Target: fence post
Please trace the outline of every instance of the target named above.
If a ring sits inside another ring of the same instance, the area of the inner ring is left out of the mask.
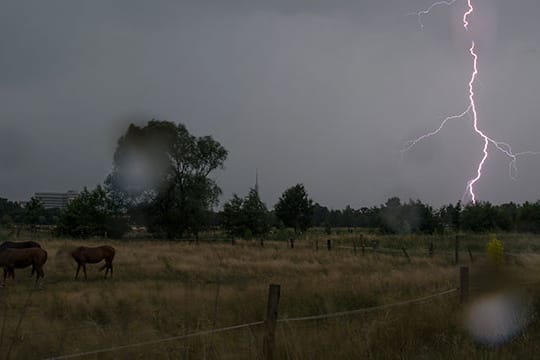
[[[260,244],[261,248],[264,248],[264,240],[262,237],[260,240]]]
[[[294,238],[290,238],[290,248],[293,249],[294,249]]]
[[[430,241],[429,248],[429,256],[432,257],[434,252],[434,248],[433,241]]]
[[[474,260],[472,252],[470,248],[471,247],[467,247],[470,258],[471,263],[475,261]]]
[[[457,265],[459,262],[459,237],[457,234],[455,237],[455,264]]]
[[[405,248],[403,247],[401,248],[403,252],[409,263],[411,262],[411,260]]]
[[[328,239],[327,242],[327,247],[328,251],[330,251],[332,247],[332,244],[330,239]]]
[[[280,295],[280,285],[274,284],[270,284],[269,289],[266,319],[265,323],[266,329],[263,342],[263,349],[262,360],[269,360],[273,359],[273,354],[275,342],[275,331],[277,320],[278,314],[278,310]]]
[[[233,236],[231,239],[231,245],[234,246],[235,244],[235,239]]]
[[[469,290],[469,268],[465,266],[461,266],[463,267],[460,267],[460,302],[462,304],[466,302],[467,302],[468,298]]]

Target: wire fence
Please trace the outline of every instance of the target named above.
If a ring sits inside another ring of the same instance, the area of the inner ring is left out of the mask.
[[[258,321],[250,323],[236,325],[222,328],[197,332],[184,335],[165,338],[130,344],[101,349],[90,351],[71,354],[47,358],[44,360],[52,360],[69,359],[117,351],[140,347],[149,345],[153,345],[173,341],[183,340],[196,337],[235,330],[247,328],[264,324],[266,321]]]
[[[346,311],[324,314],[309,316],[290,318],[285,318],[276,320],[279,322],[296,322],[303,321],[318,320],[341,317],[351,315],[381,310],[412,304],[424,302],[431,299],[459,291],[458,287],[448,290],[418,298],[394,303],[381,305],[358,309]]]
[[[71,359],[100,354],[113,352],[169,342],[183,340],[191,338],[253,327],[263,325],[267,322],[265,321],[258,321],[249,323],[235,325],[211,330],[201,331],[183,335],[170,337],[130,344],[116,346],[89,351],[50,357],[43,360],[52,360]],[[448,290],[443,291],[433,294],[413,299],[387,304],[345,311],[317,315],[288,318],[277,319],[277,322],[297,322],[335,318],[370,312],[424,302],[429,300],[456,292],[460,289],[453,288]]]
[[[249,323],[234,325],[216,329],[211,329],[175,336],[129,344],[122,345],[82,352],[55,356],[47,358],[44,360],[61,359],[70,359],[125,350],[175,341],[179,341],[188,339],[198,337],[244,329],[249,329],[266,324],[266,321],[261,320]],[[457,292],[461,289],[459,288],[454,288],[413,299],[401,301],[393,303],[361,308],[352,310],[331,313],[285,318],[278,318],[275,322],[282,323],[287,323],[331,319],[368,313],[407,305],[420,303]],[[354,250],[355,254],[361,251],[367,251],[380,253],[397,254],[403,253],[409,258],[408,254],[405,250],[379,247],[363,246],[354,243],[354,246],[347,246],[339,245],[334,247],[337,249],[350,250]],[[79,328],[65,329],[68,331],[87,328],[93,328],[98,327],[93,324],[77,327]],[[520,284],[522,286],[530,286],[540,284],[540,281],[533,281],[528,283]],[[43,331],[24,332],[21,336],[28,336],[34,334],[39,334]],[[443,254],[455,254],[458,250],[454,251],[440,250],[437,252]],[[525,254],[505,253],[509,256],[520,256]],[[412,252],[420,252],[424,253],[423,249],[418,249],[414,248]],[[467,248],[472,261],[473,261],[471,249]],[[480,290],[480,288],[472,287],[471,290]],[[332,247],[329,242],[328,251]]]

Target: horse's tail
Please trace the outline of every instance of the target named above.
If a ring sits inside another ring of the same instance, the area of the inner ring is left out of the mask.
[[[115,249],[111,246],[107,246],[107,247],[110,252],[108,256],[110,262],[112,262],[115,256]]]

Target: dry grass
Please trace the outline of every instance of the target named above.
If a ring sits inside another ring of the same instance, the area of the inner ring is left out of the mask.
[[[97,265],[88,267],[89,281],[74,280],[75,265],[66,253],[81,242],[43,239],[41,243],[49,253],[43,289],[35,290],[26,270],[17,272],[17,278],[1,290],[0,312],[4,318],[0,357],[4,357],[11,346],[11,359],[40,358],[156,339],[212,328],[263,320],[268,283],[281,283],[280,317],[291,317],[347,310],[409,299],[456,287],[458,273],[449,256],[430,258],[414,256],[411,264],[402,256],[362,254],[355,256],[348,250],[313,251],[311,240],[299,241],[296,249],[287,249],[283,243],[267,242],[263,250],[253,242],[239,242],[235,247],[228,244],[195,244],[158,241],[107,242],[117,249],[114,279],[103,280]],[[512,343],[497,349],[486,349],[474,344],[461,327],[461,312],[456,293],[424,303],[337,319],[296,323],[278,324],[276,358],[293,359],[388,359],[405,358],[440,359],[528,357],[540,348],[535,339],[540,333],[540,329],[536,324]],[[97,355],[93,358],[106,359],[202,358],[207,359],[256,359],[262,344],[262,329],[256,328]],[[516,274],[540,280],[540,273],[534,274],[529,271],[539,268],[540,258],[530,255],[509,267]],[[29,295],[29,306],[23,306]],[[89,241],[84,244],[103,244]],[[15,332],[21,318],[20,328]]]

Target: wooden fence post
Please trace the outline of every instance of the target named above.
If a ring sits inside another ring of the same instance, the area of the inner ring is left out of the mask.
[[[461,266],[460,269],[460,303],[464,303],[467,302],[468,298],[469,290],[469,268],[465,266]]]
[[[403,252],[409,263],[411,262],[411,260],[405,248],[403,247],[401,248]]]
[[[261,248],[264,248],[264,240],[262,237],[260,240],[260,244]]]
[[[459,262],[459,237],[457,234],[455,237],[455,264],[457,265]]]
[[[328,251],[330,251],[332,247],[332,244],[330,239],[328,239],[327,242],[327,247]]]
[[[475,261],[474,260],[472,252],[470,248],[471,247],[467,247],[467,248],[470,258],[471,263]]]
[[[432,257],[434,252],[434,248],[433,241],[430,241],[429,248],[429,256]]]
[[[290,248],[293,249],[294,249],[294,238],[290,238]]]
[[[273,359],[273,355],[275,342],[275,332],[278,314],[278,310],[280,295],[280,285],[272,284],[269,287],[267,307],[266,321],[265,322],[266,330],[263,341],[263,347],[262,360],[269,360]]]
[[[319,249],[319,244],[318,239],[316,239],[315,244],[315,250],[318,251]]]

